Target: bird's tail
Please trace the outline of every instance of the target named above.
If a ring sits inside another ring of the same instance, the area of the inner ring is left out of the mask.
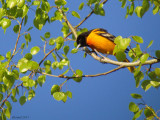
[[[130,72],[131,72],[132,74],[135,69],[135,67],[133,66],[131,67],[127,67]],[[127,58],[123,61],[126,62],[130,62]]]

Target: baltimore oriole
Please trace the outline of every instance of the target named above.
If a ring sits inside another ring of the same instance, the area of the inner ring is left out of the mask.
[[[116,38],[115,36],[107,32],[107,30],[100,28],[96,28],[98,29],[94,29],[87,32],[81,33],[78,37],[76,43],[77,41],[77,48],[82,47],[88,46],[89,47],[94,51],[95,48],[98,52],[105,54],[108,54],[113,55],[113,51],[115,47],[116,43],[115,45],[114,40]],[[129,71],[132,72],[134,71],[135,67],[128,67]],[[123,61],[125,62],[129,62],[129,61],[127,58]]]

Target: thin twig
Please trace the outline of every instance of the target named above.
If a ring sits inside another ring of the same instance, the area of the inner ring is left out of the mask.
[[[21,35],[20,34],[22,26],[22,25],[24,18],[22,18],[22,20],[20,24],[19,25],[19,29],[18,36],[16,42],[15,47],[12,54],[11,59],[14,57],[17,47],[19,39]]]
[[[49,51],[39,63],[39,67],[45,59],[55,50],[57,49],[55,48],[54,48],[50,51]]]
[[[41,61],[39,63],[39,67],[47,57],[55,50],[57,49],[55,48],[54,48],[46,54],[45,55]],[[33,71],[28,75],[30,78],[31,74],[33,78],[33,75],[32,74],[36,72],[34,71]]]
[[[94,13],[94,8],[81,22],[73,29],[77,30],[77,28],[81,25]],[[72,34],[72,31],[69,33],[68,34],[64,39],[65,39]],[[104,4],[109,1],[107,0],[105,0],[101,3]]]
[[[2,109],[4,105],[4,104],[10,96],[12,94],[12,90],[7,96],[1,103],[0,109]],[[22,83],[18,85],[14,88],[12,89],[16,89],[21,86],[22,86],[23,83]]]
[[[95,77],[109,74],[118,70],[122,68],[123,68],[123,66],[119,66],[116,68],[111,70],[104,73],[101,73],[92,75],[88,75],[76,76],[73,77],[73,76],[57,75],[54,75],[43,72],[39,72],[40,74],[49,76],[53,77],[62,78],[72,79],[75,78],[88,77]]]

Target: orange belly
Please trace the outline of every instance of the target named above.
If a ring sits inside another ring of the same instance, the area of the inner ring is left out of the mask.
[[[97,51],[102,53],[105,54],[111,54],[112,56],[115,45],[116,44],[112,41],[106,38],[102,37],[98,35],[91,35],[94,33],[91,33],[87,38],[87,44],[88,44],[91,49],[92,47],[92,50],[96,49]]]

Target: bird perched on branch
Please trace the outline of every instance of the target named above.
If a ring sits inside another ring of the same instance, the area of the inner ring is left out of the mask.
[[[104,29],[100,28],[96,28],[98,29],[94,29],[80,34],[78,37],[76,43],[77,41],[77,50],[79,47],[83,47],[87,46],[90,47],[93,51],[96,50],[101,53],[106,54],[114,55],[113,54],[113,52],[116,44],[114,43],[114,39],[116,38],[115,36],[109,33]],[[128,67],[129,71],[132,72],[134,71],[135,67]],[[127,58],[123,61],[125,62],[129,62],[129,61]]]

